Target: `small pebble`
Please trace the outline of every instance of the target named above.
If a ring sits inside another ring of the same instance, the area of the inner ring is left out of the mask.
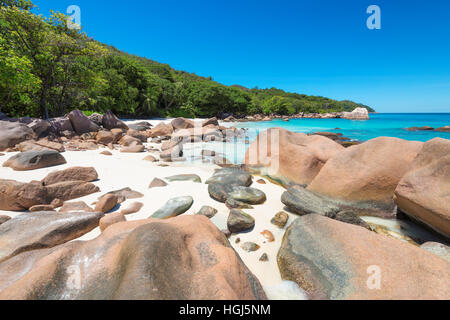
[[[275,240],[274,236],[273,236],[272,232],[271,232],[268,230],[263,230],[265,231],[261,232],[261,235],[265,236],[263,237],[265,238],[270,242],[274,242]]]
[[[260,257],[259,261],[266,262],[269,260],[267,253],[265,253]]]
[[[283,228],[284,228],[287,223],[289,219],[289,215],[285,212],[282,211],[278,213],[272,218],[271,223],[282,229]]]
[[[259,250],[260,246],[258,244],[251,242],[246,242],[242,244],[241,247],[244,251],[251,252],[253,252]]]

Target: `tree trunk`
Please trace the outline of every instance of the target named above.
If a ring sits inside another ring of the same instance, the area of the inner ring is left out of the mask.
[[[42,89],[40,101],[40,104],[42,116],[43,119],[48,120],[49,118],[48,110],[47,105],[46,95],[48,90],[45,85],[44,85]]]

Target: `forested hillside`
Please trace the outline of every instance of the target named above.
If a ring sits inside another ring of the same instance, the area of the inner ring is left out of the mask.
[[[301,112],[315,113],[350,111],[357,107],[365,107],[372,111],[369,107],[349,101],[338,101],[320,97],[285,92],[278,89],[249,89],[238,85],[226,86],[216,82],[211,78],[204,78],[188,72],[175,70],[168,65],[125,53],[89,38],[81,31],[69,29],[66,15],[55,12],[49,17],[33,14],[33,4],[28,0],[0,0],[0,111],[13,116],[28,116],[39,117],[60,116],[75,108],[90,112],[102,112],[110,108],[114,113],[124,116],[168,116],[203,117],[214,116],[222,112],[232,113],[236,115],[261,113],[286,115]]]

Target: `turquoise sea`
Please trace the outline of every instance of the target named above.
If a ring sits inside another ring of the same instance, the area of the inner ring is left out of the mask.
[[[407,140],[418,141],[427,141],[437,137],[450,139],[450,133],[446,132],[426,131],[408,131],[404,128],[415,127],[429,126],[437,128],[450,125],[450,113],[418,113],[414,114],[410,113],[380,113],[370,115],[371,119],[366,121],[355,121],[343,119],[293,119],[288,122],[280,120],[276,120],[264,122],[252,122],[226,123],[225,126],[232,126],[249,129],[247,132],[248,139],[251,143],[260,132],[273,127],[281,127],[294,132],[312,133],[319,131],[335,132],[342,133],[344,136],[354,140],[365,141],[382,136],[395,137]],[[237,164],[242,163],[249,145],[244,139],[240,139],[234,143],[209,143],[205,145],[194,144],[190,147],[185,148],[187,158],[191,158],[198,159],[201,152],[202,148],[212,149],[218,153],[223,155],[230,161]]]
[[[253,122],[233,124],[237,127],[264,130],[273,127],[281,127],[291,131],[297,132],[310,133],[319,131],[336,132],[342,133],[346,137],[356,140],[365,141],[382,136],[395,137],[407,140],[420,141],[427,141],[436,137],[450,139],[450,133],[446,132],[424,131],[417,131],[413,132],[405,130],[405,128],[413,127],[430,126],[436,128],[446,126],[450,126],[450,113],[380,113],[370,115],[371,119],[366,121],[355,121],[343,119],[293,119],[288,122],[280,120],[275,120],[267,122]],[[334,129],[339,128],[339,130]]]
[[[382,136],[395,137],[407,140],[424,142],[432,139],[438,137],[450,139],[450,132],[422,131],[408,131],[404,128],[415,127],[429,126],[437,128],[450,125],[450,113],[435,113],[431,114],[419,113],[415,114],[395,113],[370,114],[371,119],[366,121],[355,121],[343,119],[293,119],[288,122],[280,120],[276,120],[264,122],[251,122],[225,123],[224,125],[229,127],[232,126],[249,129],[246,133],[248,139],[250,143],[256,138],[259,133],[273,127],[281,127],[294,132],[311,133],[321,131],[342,133],[344,136],[354,140],[365,141]],[[224,155],[228,160],[237,164],[242,164],[249,145],[243,138],[231,143],[212,142],[197,144],[185,145],[184,151],[187,161],[192,162],[201,161],[201,151],[204,149],[213,150],[218,154]]]

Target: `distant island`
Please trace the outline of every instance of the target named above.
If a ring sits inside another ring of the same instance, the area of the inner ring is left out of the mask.
[[[0,37],[0,83],[0,111],[12,117],[41,117],[45,118],[61,116],[75,109],[79,109],[88,114],[103,113],[109,109],[119,116],[148,117],[186,117],[190,118],[219,116],[223,113],[237,117],[259,114],[270,115],[321,114],[343,112],[350,112],[357,108],[366,108],[370,113],[375,111],[370,107],[347,100],[338,101],[323,97],[287,92],[276,88],[264,89],[255,88],[251,89],[238,85],[226,86],[215,81],[210,77],[202,77],[192,73],[176,70],[169,66],[149,59],[129,54],[90,38],[83,32],[71,29],[67,22],[67,16],[54,12],[49,18],[33,13],[35,6],[29,0],[1,0],[0,5],[0,19],[2,26]]]

